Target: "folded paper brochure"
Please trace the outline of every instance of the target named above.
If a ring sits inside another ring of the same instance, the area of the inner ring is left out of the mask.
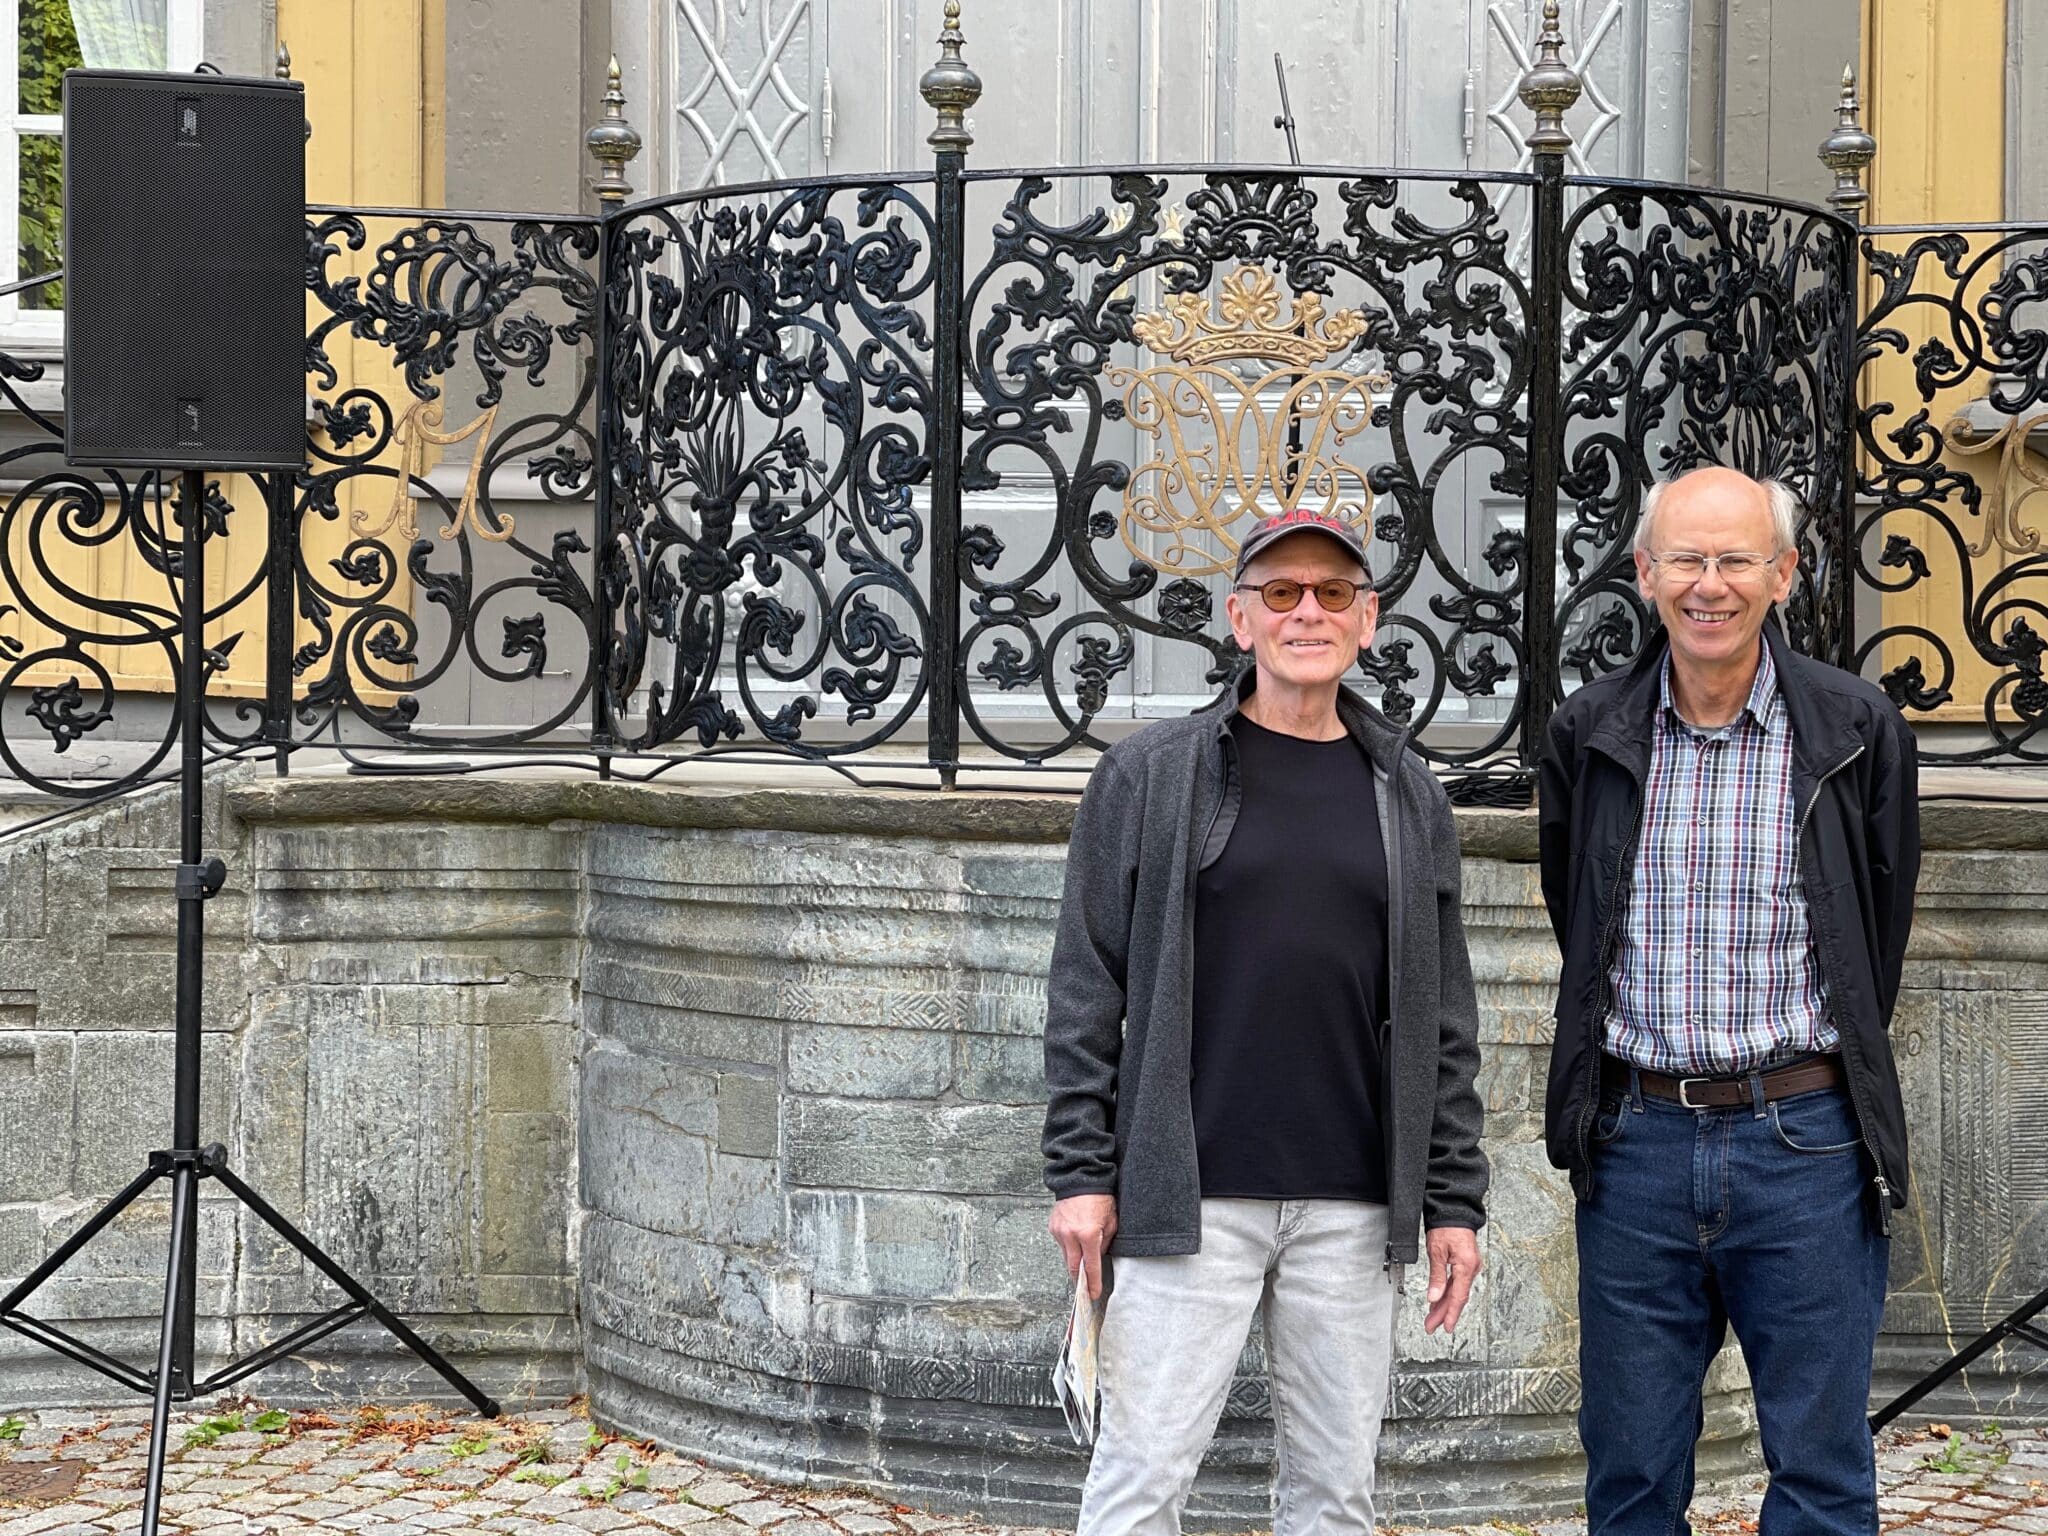
[[[1082,1446],[1093,1445],[1097,1428],[1100,1327],[1106,1300],[1089,1299],[1085,1266],[1077,1275],[1074,1302],[1064,1343],[1052,1371],[1053,1386],[1073,1438]]]

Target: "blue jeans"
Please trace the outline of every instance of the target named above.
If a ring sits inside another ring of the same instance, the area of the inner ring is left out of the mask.
[[[1593,1195],[1577,1208],[1583,1401],[1579,1428],[1587,1456],[1588,1536],[1666,1536],[1687,1530],[1705,1374],[1731,1323],[1748,1365],[1770,1484],[1761,1512],[1761,1536],[1865,1536],[1878,1530],[1873,1443],[1866,1423],[1873,1348],[1885,1297],[1889,1245],[1876,1220],[1869,1160],[1846,1092],[1827,1089],[1733,1109],[1696,1111],[1642,1094],[1632,1075],[1628,1088],[1605,1087],[1593,1126]]]

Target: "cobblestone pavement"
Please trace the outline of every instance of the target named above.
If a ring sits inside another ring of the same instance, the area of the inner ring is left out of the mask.
[[[167,1480],[165,1536],[325,1536],[359,1532],[361,1536],[573,1536],[577,1531],[626,1536],[752,1536],[1052,1536],[909,1509],[863,1489],[795,1489],[726,1473],[636,1443],[609,1439],[574,1406],[495,1421],[441,1418],[426,1409],[365,1409],[351,1415],[290,1414],[249,1402],[177,1417]],[[2048,1427],[1950,1435],[1944,1425],[1887,1434],[1879,1449],[1887,1536],[2048,1536]],[[55,1505],[0,1499],[0,1536],[103,1536],[134,1531],[145,1465],[146,1415],[132,1411],[0,1414],[0,1464],[67,1459],[87,1464],[75,1491]],[[1694,1505],[1694,1527],[1717,1536],[1756,1532],[1761,1483],[1747,1493]],[[1457,1528],[1468,1536],[1583,1536],[1582,1520],[1524,1526],[1503,1521]]]

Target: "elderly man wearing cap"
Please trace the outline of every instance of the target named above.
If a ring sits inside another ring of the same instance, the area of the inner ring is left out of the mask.
[[[1476,1006],[1461,918],[1458,844],[1445,793],[1397,728],[1341,683],[1374,631],[1378,609],[1358,532],[1337,520],[1299,511],[1263,521],[1242,544],[1227,615],[1255,667],[1214,707],[1140,730],[1103,754],[1076,815],[1047,993],[1045,1181],[1057,1198],[1050,1224],[1070,1270],[1110,1293],[1101,1332],[1101,1426],[1079,1519],[1082,1536],[1174,1533],[1256,1313],[1263,1312],[1278,1463],[1275,1536],[1373,1531],[1375,1449],[1388,1395],[1397,1292],[1427,1228],[1429,1328],[1455,1328],[1477,1273],[1487,1166],[1481,1151]]]

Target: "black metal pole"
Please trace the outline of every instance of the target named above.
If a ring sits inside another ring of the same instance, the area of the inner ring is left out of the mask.
[[[205,472],[183,470],[183,521],[180,560],[181,629],[180,746],[180,811],[181,833],[177,933],[172,1153],[198,1153],[199,1141],[205,888],[198,872],[203,850],[204,793],[203,766],[204,703],[209,674],[203,632],[205,601],[203,544],[204,538]],[[196,1243],[186,1243],[178,1273],[174,1373],[179,1391],[189,1391],[193,1370],[196,1293]],[[181,1203],[187,1226],[196,1225],[197,1180],[188,1178],[174,1185],[174,1201]]]
[[[1520,759],[1527,769],[1539,761],[1559,686],[1556,614],[1557,509],[1562,458],[1561,338],[1565,257],[1563,247],[1564,155],[1540,151],[1533,157],[1538,180],[1533,189],[1532,294],[1528,477],[1524,525],[1527,580],[1524,597],[1525,695]]]
[[[1862,380],[1857,364],[1863,286],[1859,280],[1861,269],[1861,237],[1859,232],[1845,242],[1843,282],[1847,292],[1843,322],[1843,419],[1838,424],[1841,435],[1841,491],[1836,513],[1834,547],[1830,552],[1832,585],[1837,595],[1838,623],[1834,663],[1847,670],[1855,670],[1857,622],[1856,537],[1859,469],[1859,434]],[[1825,603],[1828,593],[1818,594]]]
[[[1820,160],[1834,175],[1836,184],[1826,200],[1851,225],[1844,247],[1843,271],[1837,277],[1848,297],[1843,324],[1844,419],[1839,423],[1842,436],[1842,487],[1839,506],[1833,509],[1837,523],[1835,547],[1829,551],[1831,584],[1838,592],[1834,661],[1847,670],[1855,667],[1857,623],[1856,538],[1861,378],[1857,365],[1864,294],[1861,225],[1871,197],[1862,180],[1877,152],[1877,143],[1861,124],[1861,107],[1853,66],[1845,64],[1837,107],[1837,126],[1817,147]],[[1816,623],[1825,618],[1826,588],[1817,593]]]
[[[1532,777],[1543,750],[1560,683],[1557,629],[1556,526],[1563,451],[1562,324],[1566,262],[1564,227],[1564,173],[1572,139],[1564,120],[1584,88],[1577,74],[1565,61],[1559,0],[1544,0],[1534,60],[1518,87],[1518,98],[1535,114],[1534,130],[1528,136],[1536,182],[1532,190],[1532,230],[1528,477],[1525,507],[1524,688],[1520,750],[1523,773]]]
[[[955,788],[959,756],[959,654],[961,575],[958,558],[961,526],[960,467],[963,444],[963,373],[961,309],[964,295],[964,151],[944,150],[938,153],[935,198],[937,265],[935,286],[934,369],[935,416],[932,429],[931,576],[932,655],[928,704],[929,755],[945,790]]]
[[[927,698],[928,760],[938,771],[942,790],[955,789],[959,757],[961,663],[959,652],[962,575],[960,563],[965,261],[964,162],[973,140],[964,115],[980,97],[981,81],[963,59],[958,0],[946,0],[938,60],[920,77],[920,95],[937,112],[937,125],[926,141],[935,150],[935,253],[933,369],[933,412],[928,449],[931,459],[931,650]]]
[[[67,1262],[159,1178],[163,1176],[163,1170],[152,1166],[139,1175],[114,1198],[93,1215],[0,1301],[0,1321],[4,1321]]]
[[[266,558],[267,621],[266,625],[265,732],[273,748],[273,770],[281,778],[289,773],[293,695],[294,605],[296,552],[295,485],[291,472],[279,470],[270,473],[267,489],[269,536]]]
[[[593,322],[598,455],[594,472],[594,549],[592,571],[594,616],[592,682],[592,745],[601,779],[610,779],[617,731],[609,694],[614,613],[608,594],[606,574],[613,552],[612,488],[606,466],[614,461],[616,420],[610,384],[607,313],[614,246],[611,227],[616,205],[607,201],[598,228],[598,293]]]

